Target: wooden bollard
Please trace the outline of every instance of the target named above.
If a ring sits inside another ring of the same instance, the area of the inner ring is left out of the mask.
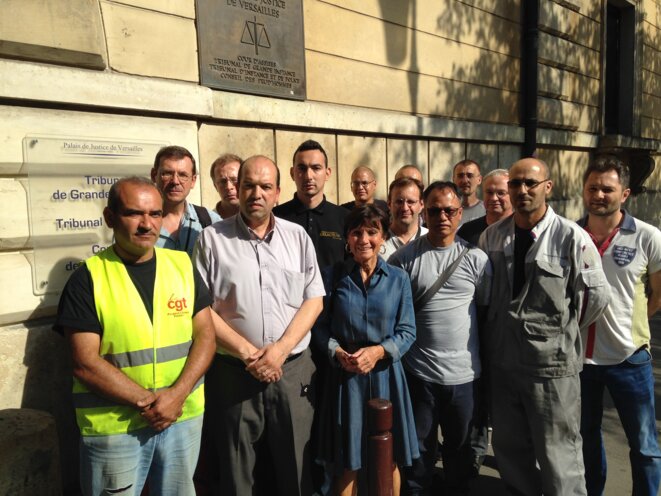
[[[393,443],[391,431],[393,421],[392,410],[392,405],[389,401],[382,399],[373,399],[368,401],[367,417],[369,433],[368,444],[368,491],[369,496],[393,496]]]

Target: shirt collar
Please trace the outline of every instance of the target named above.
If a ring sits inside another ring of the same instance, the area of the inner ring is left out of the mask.
[[[278,226],[277,219],[271,212],[270,217],[270,228],[264,237],[265,238],[259,238],[255,233],[245,222],[240,212],[239,214],[234,216],[237,228],[237,232],[240,234],[241,238],[248,240],[256,240],[263,241],[270,243],[271,240],[275,231]]]
[[[621,220],[620,225],[618,226],[620,230],[624,230],[632,232],[636,232],[636,226],[634,217],[629,214],[625,209],[621,209],[623,216]],[[588,220],[588,215],[585,216],[576,222],[581,227],[586,228]]]
[[[301,202],[298,197],[297,193],[294,193],[293,202],[294,207],[297,214],[304,213],[307,211],[310,211],[322,215],[324,212],[327,201],[324,195],[321,203],[314,208],[309,208]]]

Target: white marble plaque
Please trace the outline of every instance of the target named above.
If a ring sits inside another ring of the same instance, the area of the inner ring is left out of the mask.
[[[105,249],[112,244],[112,231],[105,226],[102,213],[107,201],[110,186],[121,177],[135,175],[148,177],[155,155],[165,143],[135,142],[123,139],[93,139],[43,136],[29,136],[24,139],[24,164],[22,170],[27,173],[30,233],[34,254],[32,262],[33,288],[36,295],[61,291],[71,272],[77,268],[83,260]]]

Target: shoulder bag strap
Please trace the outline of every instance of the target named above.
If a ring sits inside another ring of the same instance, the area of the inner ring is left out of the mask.
[[[447,281],[452,274],[456,269],[461,261],[468,251],[469,247],[465,247],[455,261],[444,271],[440,275],[433,285],[419,298],[414,303],[414,308],[415,312],[421,309],[431,298],[435,294],[436,294]]]

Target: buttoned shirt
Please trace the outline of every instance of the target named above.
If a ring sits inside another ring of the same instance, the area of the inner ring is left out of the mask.
[[[163,226],[160,231],[159,238],[156,243],[157,247],[165,248],[187,252],[189,256],[192,256],[196,241],[200,233],[204,228],[200,221],[193,205],[189,202],[185,202],[185,208],[180,222],[180,226],[177,237],[173,237]],[[207,209],[212,223],[220,221],[221,217],[214,211]]]
[[[388,261],[391,256],[398,250],[406,245],[407,243],[402,242],[400,238],[390,229],[388,232],[388,239],[383,243],[382,248],[383,253],[380,254],[384,260]],[[422,226],[423,225],[419,225],[416,233],[409,241],[409,243],[414,241],[428,233],[428,229]]]
[[[311,240],[301,227],[285,220],[272,217],[272,229],[261,240],[245,223],[240,214],[214,224],[201,233],[195,250],[193,261],[201,276],[208,286],[214,302],[212,307],[231,327],[258,348],[278,341],[305,300],[326,295]],[[297,354],[306,349],[310,340],[309,331],[290,354]]]

